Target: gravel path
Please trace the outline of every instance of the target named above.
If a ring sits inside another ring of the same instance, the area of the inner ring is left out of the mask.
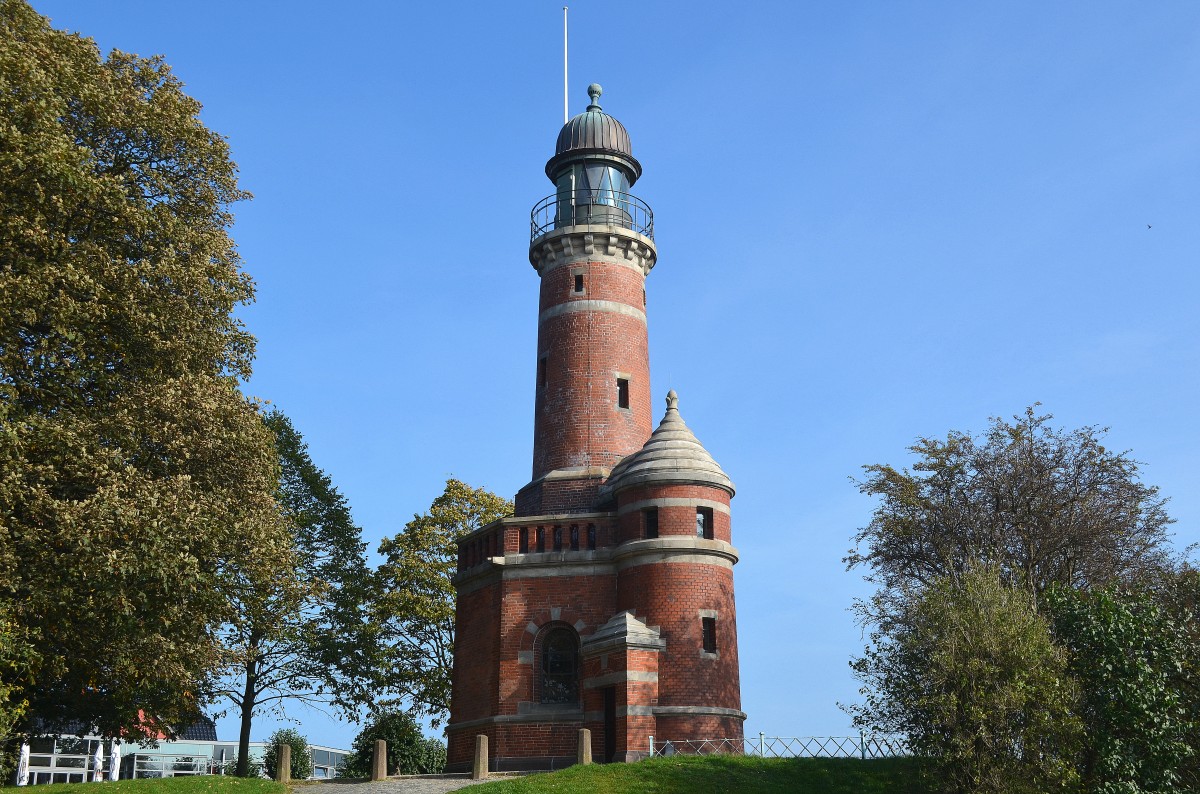
[[[342,783],[335,780],[321,783],[316,785],[330,790],[319,794],[443,794],[490,781],[474,781],[465,775],[450,777],[393,777],[384,781],[374,782],[367,781]],[[305,787],[292,790],[297,794],[318,794],[314,791]],[[510,776],[493,774],[489,780],[505,779]]]

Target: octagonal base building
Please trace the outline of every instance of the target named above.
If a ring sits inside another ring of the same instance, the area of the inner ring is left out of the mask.
[[[588,109],[564,124],[546,171],[556,191],[533,208],[529,259],[540,279],[532,480],[516,495],[514,516],[494,522],[461,539],[458,550],[456,632],[451,711],[447,732],[449,769],[462,772],[472,764],[476,734],[488,735],[491,771],[557,768],[575,762],[580,727],[591,729],[593,758],[601,762],[638,760],[648,754],[652,735],[657,741],[743,738],[733,573],[738,556],[731,537],[732,482],[684,422],[674,390],[667,394],[665,415],[654,429],[650,387],[645,280],[657,261],[652,212],[629,191],[642,173],[624,126],[599,107],[600,86],[591,85]]]

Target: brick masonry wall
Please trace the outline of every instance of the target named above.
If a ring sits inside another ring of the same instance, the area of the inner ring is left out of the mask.
[[[627,488],[618,495],[618,536],[622,542],[644,538],[644,507],[655,507],[655,501],[674,500],[684,500],[687,504],[666,506],[658,505],[659,536],[678,535],[696,536],[696,507],[713,503],[714,539],[732,543],[731,535],[730,496],[724,489],[695,485],[668,485]]]
[[[540,321],[537,351],[544,383],[536,383],[533,480],[555,469],[593,466],[611,469],[621,458],[639,449],[649,437],[652,427],[647,329],[644,317],[594,309],[559,314]],[[634,268],[614,263],[582,261],[576,264],[558,266],[542,274],[540,312],[580,301],[609,301],[639,313],[644,312],[644,276]],[[629,377],[629,409],[618,408],[617,372]],[[585,288],[581,294],[573,291],[575,272],[583,274]],[[544,512],[554,512],[554,507],[543,506]]]
[[[744,736],[742,720],[733,718],[696,715],[679,717],[669,716],[658,716],[657,721],[656,746],[660,748],[665,741],[705,740],[726,739],[741,740]]]
[[[657,705],[658,699],[658,681],[627,680],[601,686],[588,686],[588,681],[631,671],[642,674],[657,674],[659,652],[636,648],[625,648],[589,656],[583,662],[585,712],[600,716],[584,727],[591,727],[593,732],[593,758],[604,760],[603,692],[609,685],[614,689],[616,714],[615,757],[619,760],[627,760],[630,752],[642,752],[655,730],[655,717],[644,714],[623,714],[629,706],[640,707]]]
[[[500,608],[498,587],[492,586],[458,597],[455,628],[456,648],[452,678],[451,722],[472,720],[492,715],[498,705],[498,667],[496,663],[500,652],[500,636],[495,617]]]
[[[659,706],[704,706],[733,709],[741,709],[736,622],[732,570],[720,566],[690,563],[659,562],[625,569],[618,576],[618,610],[631,609],[646,625],[659,626],[667,647],[659,661]],[[716,611],[716,655],[703,654],[701,610]]]
[[[598,502],[598,492],[603,480],[597,477],[582,477],[575,479],[559,479],[544,481],[540,480],[527,485],[518,492],[515,502],[515,516],[535,516],[551,514],[585,512],[593,511]]]
[[[590,635],[615,612],[616,576],[579,575],[502,580],[459,598],[458,619],[459,633],[456,638],[454,690],[450,724],[489,716],[529,714],[541,704],[535,673],[539,669],[540,638],[556,626],[569,626],[580,635]],[[504,723],[448,731],[448,764],[466,763],[474,756],[474,734],[487,733],[493,757],[574,755],[580,721],[581,720]]]
[[[497,758],[535,755],[545,757],[574,757],[576,753],[579,728],[584,727],[582,722],[559,723],[544,722],[507,725],[496,731],[495,745]]]
[[[599,576],[579,576],[535,578],[510,580],[503,583],[503,611],[500,617],[499,667],[501,683],[499,713],[516,714],[522,702],[537,703],[540,699],[534,675],[540,667],[538,637],[555,625],[569,625],[581,636],[590,635],[615,612],[616,580],[615,575]]]

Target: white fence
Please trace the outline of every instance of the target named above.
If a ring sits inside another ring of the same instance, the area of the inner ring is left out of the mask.
[[[649,737],[649,756],[661,756],[707,754],[726,754],[781,758],[809,757],[870,759],[910,755],[904,737],[861,733],[857,736],[833,736],[769,737],[761,733],[756,737],[737,739],[677,739],[665,740]]]

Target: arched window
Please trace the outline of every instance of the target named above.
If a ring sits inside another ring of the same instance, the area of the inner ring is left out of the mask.
[[[578,642],[574,632],[565,626],[549,630],[543,641],[541,657],[541,702],[548,704],[572,704],[578,702],[579,655]]]

